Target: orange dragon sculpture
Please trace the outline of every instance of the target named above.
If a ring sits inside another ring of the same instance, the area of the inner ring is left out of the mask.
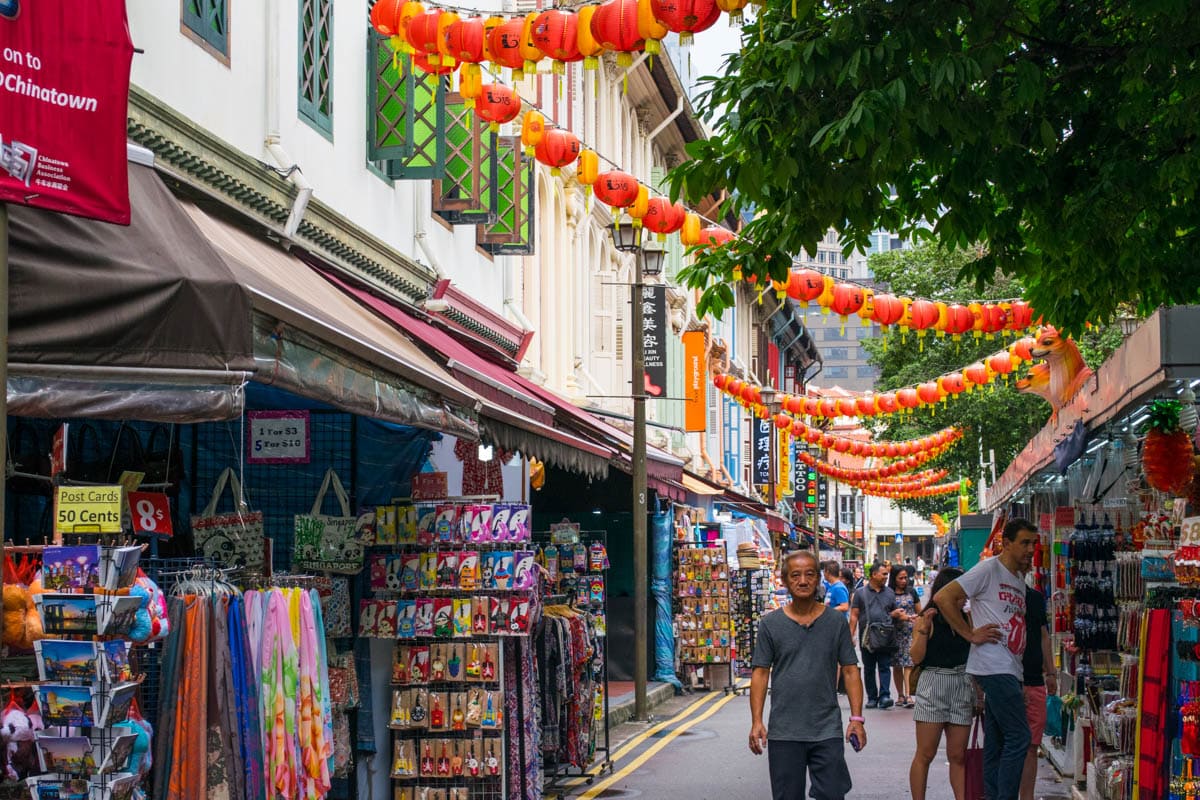
[[[1058,412],[1082,386],[1093,373],[1086,365],[1073,339],[1061,335],[1054,326],[1044,326],[1039,329],[1035,343],[1030,349],[1031,356],[1045,360],[1032,366],[1027,377],[1016,382],[1017,391],[1038,395],[1050,403],[1056,418]]]

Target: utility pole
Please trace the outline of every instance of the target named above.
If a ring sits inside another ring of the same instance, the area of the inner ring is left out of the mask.
[[[645,362],[642,302],[643,280],[641,254],[634,254],[634,280],[632,292],[632,358],[633,404],[634,408],[632,468],[633,500],[634,600],[634,647],[635,719],[641,721],[648,719],[647,683],[648,679],[647,651],[648,623],[648,569],[646,431]]]

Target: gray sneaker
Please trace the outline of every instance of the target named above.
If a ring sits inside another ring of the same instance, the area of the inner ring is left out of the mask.
[[[893,700],[889,698],[885,698],[880,700],[878,708],[883,709],[888,709],[894,706]]]

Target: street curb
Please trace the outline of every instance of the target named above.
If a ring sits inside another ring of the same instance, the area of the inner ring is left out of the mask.
[[[634,696],[630,694],[623,697],[620,702],[614,702],[610,707],[608,715],[608,724],[611,729],[631,720],[634,716],[635,704]],[[647,687],[647,703],[649,708],[653,709],[667,702],[675,696],[675,687],[668,682]]]

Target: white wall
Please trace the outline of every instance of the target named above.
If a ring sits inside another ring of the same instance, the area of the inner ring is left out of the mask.
[[[369,170],[366,163],[367,80],[367,4],[362,1],[333,3],[333,142],[298,116],[298,3],[273,0],[230,3],[228,67],[181,31],[180,4],[171,0],[128,0],[128,16],[135,46],[146,50],[133,60],[132,82],[205,129],[256,159],[271,162],[263,144],[268,131],[267,60],[267,16],[269,3],[277,3],[278,84],[279,132],[282,144],[314,187],[316,197],[410,258],[434,267],[414,243],[416,224],[422,224],[439,267],[458,285],[468,287],[473,297],[499,312],[503,298],[501,258],[494,260],[476,251],[474,226],[447,230],[430,215],[431,186],[429,181],[397,181],[392,185]]]

